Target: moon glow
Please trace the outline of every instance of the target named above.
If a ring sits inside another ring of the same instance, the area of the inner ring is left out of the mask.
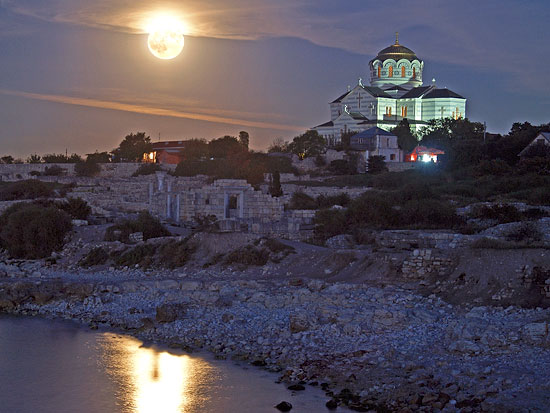
[[[150,26],[148,40],[148,47],[151,53],[159,59],[168,60],[176,58],[182,51],[184,46],[184,25],[172,19],[158,19]]]

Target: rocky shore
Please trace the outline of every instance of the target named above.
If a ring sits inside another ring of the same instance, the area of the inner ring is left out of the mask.
[[[342,283],[303,278],[253,280],[235,271],[225,277],[215,269],[187,272],[145,273],[139,270],[88,272],[62,272],[27,262],[0,263],[0,309],[5,312],[77,320],[94,328],[101,324],[126,331],[142,339],[155,341],[191,351],[198,348],[207,348],[219,357],[245,360],[280,374],[282,380],[290,384],[320,385],[327,393],[327,408],[343,404],[356,411],[435,411],[452,412],[497,411],[501,412],[547,411],[550,401],[550,309],[535,309],[453,306],[432,295],[425,297],[401,286],[375,287],[364,284]]]

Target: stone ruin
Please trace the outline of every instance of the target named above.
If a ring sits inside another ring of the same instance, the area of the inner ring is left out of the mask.
[[[149,199],[150,209],[152,213],[174,223],[195,223],[203,219],[211,219],[217,221],[219,231],[246,231],[251,233],[295,239],[303,239],[312,236],[312,223],[315,211],[285,211],[283,200],[256,190],[244,180],[224,179],[217,180],[208,185],[190,182],[169,176],[164,173],[157,173],[157,182],[149,184]]]

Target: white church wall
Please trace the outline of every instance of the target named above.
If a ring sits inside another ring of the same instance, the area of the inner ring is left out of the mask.
[[[435,98],[431,99],[422,99],[422,120],[428,121],[432,119],[449,118],[455,117],[456,110],[458,107],[459,116],[463,118],[465,117],[465,99],[451,98]]]

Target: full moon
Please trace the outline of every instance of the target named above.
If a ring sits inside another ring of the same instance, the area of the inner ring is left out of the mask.
[[[159,18],[152,23],[149,29],[148,43],[148,47],[151,53],[159,59],[168,60],[176,58],[182,51],[184,46],[184,28],[183,24],[175,20],[168,18]]]

